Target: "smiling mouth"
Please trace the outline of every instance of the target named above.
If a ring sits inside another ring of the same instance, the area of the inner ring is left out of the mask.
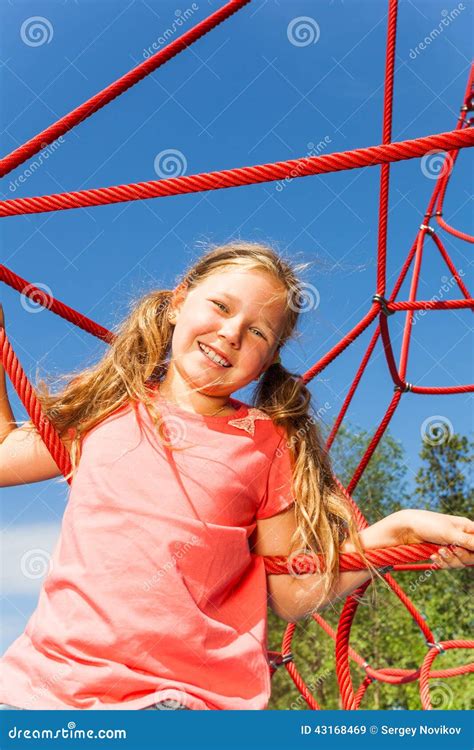
[[[205,356],[208,361],[217,366],[226,369],[228,369],[233,366],[226,360],[215,353],[213,351],[211,348],[206,346],[208,352],[204,351],[203,344],[200,342],[198,342],[198,346],[203,355]],[[223,363],[226,362],[226,364]]]

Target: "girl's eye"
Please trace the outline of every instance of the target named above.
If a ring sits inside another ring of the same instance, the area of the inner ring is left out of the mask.
[[[215,304],[221,307],[222,308],[227,309],[225,305],[222,305],[224,304],[217,301],[213,300],[214,304]]]
[[[216,300],[212,300],[212,302],[225,310],[227,310],[227,308],[224,304],[219,302]],[[266,338],[259,330],[254,328],[253,330],[255,330],[258,334],[260,336],[265,339]]]

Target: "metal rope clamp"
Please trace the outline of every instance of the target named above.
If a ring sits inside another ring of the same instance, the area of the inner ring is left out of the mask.
[[[362,668],[366,671],[367,678],[373,682],[377,682],[377,678],[367,674],[367,668],[370,668],[370,664],[365,660],[362,664]]]
[[[427,233],[433,235],[436,233],[435,229],[431,226],[428,224],[421,223],[419,229],[422,230],[426,230]]]
[[[445,653],[446,651],[442,645],[438,642],[432,642],[426,641],[427,646],[430,648],[436,648],[439,652],[441,654]]]
[[[412,391],[413,386],[411,383],[407,382],[402,386],[400,385],[395,385],[394,387],[394,391],[400,391],[404,393]]]
[[[388,302],[383,296],[378,294],[374,294],[372,298],[372,302],[376,302],[379,303],[381,311],[387,316],[393,315],[396,311],[388,309]]]
[[[269,663],[270,663],[271,668],[276,669],[281,666],[288,662],[293,661],[293,655],[291,651],[286,654],[280,658],[281,657],[276,657],[272,659]]]

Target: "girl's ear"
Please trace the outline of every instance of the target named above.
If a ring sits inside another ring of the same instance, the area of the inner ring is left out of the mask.
[[[187,286],[185,282],[181,282],[173,291],[169,306],[168,318],[173,323],[176,319],[177,313],[179,312],[179,308],[184,301],[186,297],[188,291]]]

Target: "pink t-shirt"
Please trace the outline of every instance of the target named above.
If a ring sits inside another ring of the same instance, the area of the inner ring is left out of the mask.
[[[125,405],[88,432],[83,441],[81,461],[70,490],[57,545],[34,612],[21,636],[8,648],[1,661],[0,702],[26,709],[142,709],[160,700],[172,698],[193,709],[266,709],[270,695],[270,677],[267,656],[267,589],[263,558],[250,553],[248,541],[258,519],[273,516],[291,505],[291,460],[284,431],[262,412],[232,398],[235,415],[210,417],[193,414],[156,394],[169,442],[177,449],[172,452],[161,445],[145,406]]]

